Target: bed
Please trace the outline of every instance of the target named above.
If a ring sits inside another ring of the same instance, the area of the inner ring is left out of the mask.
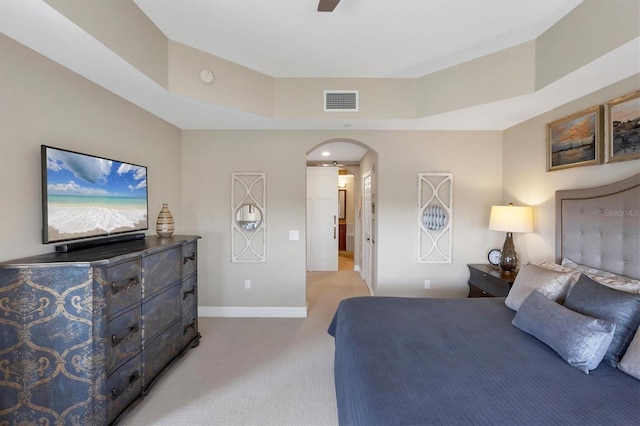
[[[335,381],[339,423],[343,425],[604,425],[640,425],[640,335],[634,338],[640,321],[640,174],[620,182],[587,190],[566,190],[556,192],[556,263],[542,262],[523,266],[507,298],[432,299],[391,297],[361,297],[341,301],[328,331],[335,339]]]

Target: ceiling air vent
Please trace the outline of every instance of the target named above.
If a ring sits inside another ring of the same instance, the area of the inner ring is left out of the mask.
[[[358,90],[326,90],[324,93],[324,112],[358,112]]]

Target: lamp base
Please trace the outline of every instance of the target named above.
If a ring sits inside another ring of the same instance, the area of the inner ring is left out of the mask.
[[[507,232],[505,241],[502,250],[500,264],[501,269],[507,274],[515,273],[517,266],[517,255],[513,241],[511,232]]]

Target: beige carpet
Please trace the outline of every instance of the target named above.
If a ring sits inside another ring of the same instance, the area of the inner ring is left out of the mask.
[[[220,318],[200,318],[199,326],[202,337],[200,346],[188,352],[151,390],[147,397],[120,423],[124,425],[190,425],[337,425],[337,417],[333,373],[334,342],[326,330],[340,300],[350,297],[368,295],[366,286],[357,273],[352,271],[316,272],[307,273],[308,317],[304,319]]]

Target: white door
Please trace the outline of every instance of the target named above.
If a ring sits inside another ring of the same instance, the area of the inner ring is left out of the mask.
[[[371,172],[366,172],[363,177],[363,231],[362,254],[362,278],[371,290],[371,267],[372,237],[372,205],[371,182]]]
[[[307,271],[338,271],[338,167],[307,167]]]

